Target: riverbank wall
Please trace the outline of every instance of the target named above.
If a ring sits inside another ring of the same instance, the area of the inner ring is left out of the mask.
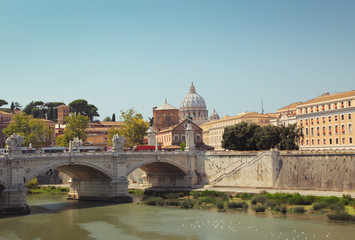
[[[276,151],[254,152],[220,152],[216,151],[207,153],[203,165],[198,166],[198,169],[204,168],[204,184],[214,187],[255,187],[275,189],[292,189],[342,191],[355,191],[355,151]]]

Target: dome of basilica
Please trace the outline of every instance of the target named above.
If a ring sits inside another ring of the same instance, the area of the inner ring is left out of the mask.
[[[193,116],[193,120],[196,124],[200,124],[206,122],[208,119],[208,112],[206,108],[206,104],[204,99],[203,98],[203,97],[196,93],[196,91],[195,87],[192,82],[189,93],[184,97],[180,105],[179,114],[180,122],[186,119],[188,115],[189,115]]]
[[[184,98],[181,103],[180,108],[180,109],[197,108],[202,108],[206,109],[206,104],[204,100],[200,95],[196,93],[196,90],[193,84],[193,82],[190,88],[190,91]]]
[[[210,117],[210,120],[216,120],[220,119],[220,118],[218,114],[215,110],[216,109],[214,109]]]

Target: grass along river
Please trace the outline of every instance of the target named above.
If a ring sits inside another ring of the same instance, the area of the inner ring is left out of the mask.
[[[222,212],[175,208],[151,206],[133,203],[127,204],[105,204],[92,202],[68,201],[65,194],[44,193],[28,196],[28,201],[33,213],[25,216],[5,217],[0,218],[0,239],[48,239],[52,240],[61,239],[123,239],[127,240],[146,239],[167,239],[171,240],[186,239],[192,240],[203,239],[320,239],[342,239],[353,240],[355,235],[355,225],[351,223],[338,223],[316,220],[292,219],[284,217],[271,217],[267,214],[250,214],[246,211]]]

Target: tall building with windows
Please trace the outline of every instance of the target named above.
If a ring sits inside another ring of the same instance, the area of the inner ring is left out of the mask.
[[[70,113],[70,107],[66,105],[61,105],[57,107],[58,117],[57,119],[59,124],[64,124],[65,122],[65,117],[68,117]]]
[[[297,106],[297,121],[300,128],[304,136],[300,139],[300,150],[313,149],[355,149],[354,139],[355,135],[353,130],[355,114],[355,90],[352,91],[331,94],[327,93],[303,103]]]

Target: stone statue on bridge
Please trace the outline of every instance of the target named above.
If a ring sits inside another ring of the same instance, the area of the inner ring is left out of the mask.
[[[113,152],[120,152],[124,151],[124,146],[125,140],[124,136],[120,136],[117,134],[115,135],[114,135],[112,140],[113,146]]]
[[[71,152],[80,150],[79,149],[79,147],[83,146],[82,140],[77,137],[74,137],[72,141],[69,142],[69,151]]]
[[[7,152],[10,154],[17,153],[21,153],[21,147],[24,141],[24,137],[18,134],[15,133],[8,137],[5,142],[7,146]]]

